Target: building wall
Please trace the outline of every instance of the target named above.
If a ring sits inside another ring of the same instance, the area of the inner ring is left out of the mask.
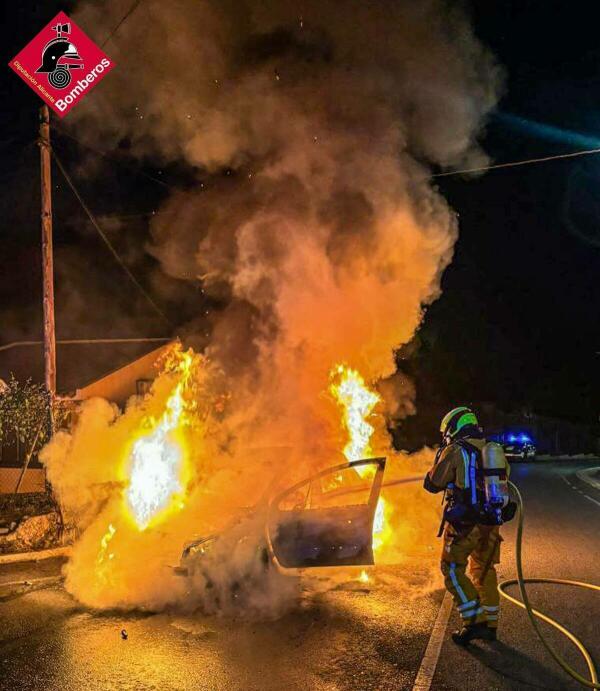
[[[5,430],[0,443],[0,494],[13,494],[22,469],[27,450],[17,439],[14,430]],[[33,456],[26,472],[19,493],[45,491],[45,473],[36,456]]]
[[[33,493],[45,491],[45,470],[42,468],[28,468],[25,474],[18,493]],[[7,467],[0,467],[0,494],[10,494],[14,493],[21,472],[21,468]]]
[[[144,356],[85,386],[76,390],[75,399],[84,400],[94,397],[101,397],[123,406],[132,395],[145,393],[148,385],[157,377],[156,361],[174,344],[172,342],[152,351]]]

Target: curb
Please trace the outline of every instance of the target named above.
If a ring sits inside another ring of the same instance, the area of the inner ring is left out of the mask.
[[[62,556],[70,556],[72,551],[71,545],[38,551],[0,555],[0,565],[42,560]]]
[[[535,460],[546,461],[570,461],[575,462],[579,461],[596,462],[600,461],[600,456],[593,454],[585,454],[569,456],[570,455],[536,454]],[[596,470],[600,470],[600,468],[596,468]]]
[[[0,603],[6,602],[27,594],[52,587],[64,581],[64,576],[60,575],[35,579],[9,582],[5,583],[0,583],[0,591],[6,590],[8,591],[0,595]]]
[[[593,468],[582,470],[576,472],[576,476],[582,481],[586,483],[596,489],[600,491],[600,467]]]

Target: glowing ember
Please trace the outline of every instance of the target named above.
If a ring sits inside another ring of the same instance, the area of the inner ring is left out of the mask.
[[[135,441],[131,450],[129,483],[125,496],[127,506],[140,530],[145,530],[152,521],[160,519],[171,507],[181,508],[182,503],[176,499],[183,494],[187,483],[186,472],[186,451],[180,432],[184,420],[185,404],[183,393],[189,377],[193,357],[191,352],[183,353],[176,351],[179,359],[176,369],[179,379],[167,402],[165,411],[151,432],[142,436]]]
[[[364,583],[369,583],[370,580],[368,575],[366,571],[362,570],[358,578],[359,582]]]

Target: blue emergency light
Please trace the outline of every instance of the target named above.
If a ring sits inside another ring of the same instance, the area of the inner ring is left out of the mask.
[[[516,442],[518,441],[522,443],[527,443],[531,442],[531,438],[527,435],[523,433],[521,433],[517,438],[517,436],[513,434],[509,434],[507,438],[508,442]]]

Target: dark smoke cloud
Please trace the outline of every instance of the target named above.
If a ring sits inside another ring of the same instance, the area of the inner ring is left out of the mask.
[[[149,250],[160,262],[165,273],[181,281],[202,282],[208,294],[226,302],[239,301],[250,311],[241,321],[243,338],[233,350],[273,337],[288,325],[280,307],[292,255],[302,262],[321,262],[339,287],[346,273],[373,273],[381,287],[395,281],[406,326],[384,340],[386,348],[408,340],[420,318],[420,305],[436,298],[440,272],[450,260],[456,225],[443,200],[427,185],[425,163],[464,167],[481,165],[487,160],[476,142],[487,114],[497,101],[501,73],[489,52],[477,41],[462,10],[437,0],[413,2],[214,2],[143,2],[106,45],[118,68],[73,115],[82,137],[101,140],[105,149],[126,141],[134,156],[167,162],[184,160],[210,181],[172,195],[152,223]],[[126,12],[127,2],[83,3],[75,18],[101,40]],[[214,350],[232,351],[230,333],[227,343],[215,343]],[[395,236],[384,230],[401,217]],[[320,281],[313,275],[303,280]]]

